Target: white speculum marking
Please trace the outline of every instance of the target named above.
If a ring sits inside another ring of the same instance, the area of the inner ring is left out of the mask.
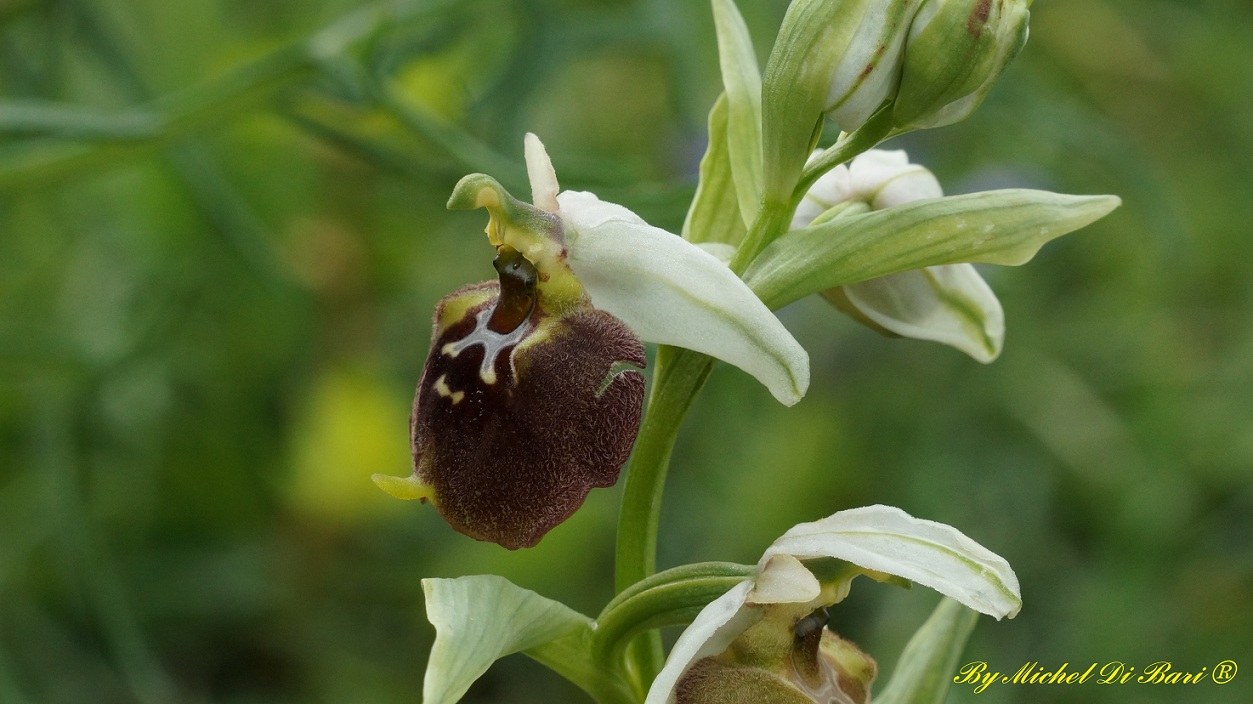
[[[479,374],[484,383],[491,385],[496,383],[497,379],[495,368],[497,358],[505,349],[516,345],[532,327],[527,321],[507,334],[497,333],[488,328],[487,323],[492,313],[492,308],[481,311],[476,317],[477,323],[475,329],[465,337],[459,340],[447,343],[441,349],[441,354],[454,358],[463,351],[475,345],[483,345],[484,351]]]
[[[445,375],[441,375],[434,383],[433,388],[439,396],[443,397],[450,398],[453,405],[458,404],[465,396],[465,391],[452,391],[447,384]]]

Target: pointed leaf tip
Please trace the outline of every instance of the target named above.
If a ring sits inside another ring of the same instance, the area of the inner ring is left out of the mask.
[[[873,700],[877,704],[938,704],[944,702],[954,679],[953,674],[958,671],[961,654],[978,618],[978,613],[947,597],[940,601],[930,617],[914,634],[899,657],[891,679],[881,693],[876,693]]]
[[[460,700],[473,682],[486,671],[496,659],[513,653],[535,649],[565,637],[590,632],[593,626],[592,621],[562,604],[515,585],[501,577],[493,575],[477,575],[450,579],[423,579],[422,584],[426,599],[427,617],[437,630],[423,685],[423,704],[452,704]]]
[[[745,273],[745,279],[768,306],[775,309],[815,292],[904,271],[945,264],[978,263],[1018,266],[1030,260],[1046,242],[1089,225],[1108,214],[1122,202],[1115,196],[1078,196],[1023,189],[1008,189],[917,201],[887,209],[835,219],[789,233],[768,246]]]

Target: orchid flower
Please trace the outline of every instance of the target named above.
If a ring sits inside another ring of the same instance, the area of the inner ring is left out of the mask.
[[[707,605],[679,638],[649,692],[645,704],[697,704],[720,701],[845,702],[864,704],[875,672],[875,662],[825,627],[824,609],[846,598],[853,578],[864,574],[882,582],[906,580],[928,586],[976,611],[999,618],[1016,615],[1022,604],[1017,579],[1007,562],[950,526],[909,516],[899,508],[872,506],[839,512],[827,518],[793,527],[766,549],[753,574]],[[740,699],[728,698],[731,691]]]
[[[1004,316],[999,300],[970,263],[923,267],[823,291],[825,299],[861,322],[885,334],[940,342],[961,350],[982,363],[992,362],[1000,353],[1004,337]],[[817,180],[799,204],[791,226],[795,230],[838,217],[895,207],[919,200],[940,198],[943,194],[939,182],[926,168],[909,162],[905,151],[872,150],[859,155],[848,165],[837,166]]]
[[[408,478],[375,475],[376,484],[395,497],[428,501],[460,532],[513,549],[530,546],[579,508],[591,488],[613,485],[638,432],[643,393],[644,340],[696,350],[736,365],[761,380],[778,400],[791,406],[805,393],[809,382],[808,355],[756,295],[717,258],[677,236],[651,226],[629,210],[585,192],[560,192],[553,167],[540,140],[528,133],[524,147],[533,203],[519,202],[491,177],[475,173],[459,181],[448,204],[451,209],[488,209],[487,235],[496,252],[499,281],[472,285],[447,296],[437,307],[431,349],[417,390],[410,428],[415,471]]]

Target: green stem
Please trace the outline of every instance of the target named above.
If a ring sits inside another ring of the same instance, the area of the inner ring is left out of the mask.
[[[528,656],[557,673],[580,688],[599,704],[635,704],[638,700],[636,689],[623,675],[621,669],[603,665],[604,661],[594,662],[587,656],[592,648],[593,637],[589,634],[572,642],[568,639],[558,639],[525,651]]]
[[[655,552],[660,509],[660,499],[672,450],[680,426],[696,395],[712,369],[712,358],[680,347],[660,346],[655,364],[655,375],[647,412],[629,465],[619,525],[617,556],[616,590],[620,592],[655,572]]]
[[[798,204],[817,179],[836,166],[847,162],[868,150],[873,148],[889,136],[893,136],[894,124],[892,117],[892,105],[888,104],[873,115],[858,129],[846,135],[807,164],[794,191],[793,203]]]
[[[655,572],[661,500],[671,455],[682,421],[712,369],[713,359],[705,355],[685,349],[661,346],[656,359],[653,386],[646,415],[628,468],[618,532],[616,560],[616,591],[622,592]],[[730,267],[740,274],[763,247],[786,230],[795,205],[764,204]],[[628,664],[642,689],[655,678],[664,661],[659,632],[652,630],[635,639],[629,646]]]
[[[649,404],[628,469],[617,537],[615,586],[619,594],[655,573],[661,500],[670,458],[682,421],[712,369],[713,360],[708,356],[688,350],[662,346],[658,352]],[[815,159],[804,171],[797,186],[786,199],[766,199],[728,267],[740,276],[767,245],[788,231],[793,214],[802,197],[821,174],[876,145],[893,131],[889,106],[876,113],[866,124]],[[661,668],[663,659],[658,623],[649,624],[651,629],[629,641],[626,664],[642,696]],[[627,640],[640,629],[633,629],[622,637]]]
[[[684,349],[661,345],[656,358],[653,385],[647,411],[628,469],[618,530],[616,557],[616,591],[621,592],[653,574],[656,568],[656,551],[661,500],[670,458],[682,421],[712,369],[713,360],[708,356]],[[662,665],[663,657],[659,634],[653,630],[631,644],[629,664],[641,689],[646,689]]]
[[[728,266],[738,275],[742,274],[768,244],[787,230],[799,199],[795,197],[791,203],[779,203],[767,201],[762,206],[742,243]]]
[[[768,193],[766,199],[729,266],[736,274],[742,274],[767,245],[788,231],[797,206],[817,179],[835,167],[874,147],[893,133],[894,126],[890,103],[876,113],[862,126],[820,154],[806,165],[797,184],[787,199],[772,199]]]

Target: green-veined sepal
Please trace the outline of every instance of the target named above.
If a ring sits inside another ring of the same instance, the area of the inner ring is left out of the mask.
[[[919,201],[887,209],[848,216],[786,234],[768,246],[745,273],[745,280],[770,308],[781,307],[806,296],[831,288],[926,266],[964,263],[1019,265],[1029,261],[1043,244],[1104,217],[1122,202],[1115,196],[1076,196],[1024,189],[1008,189]]]

